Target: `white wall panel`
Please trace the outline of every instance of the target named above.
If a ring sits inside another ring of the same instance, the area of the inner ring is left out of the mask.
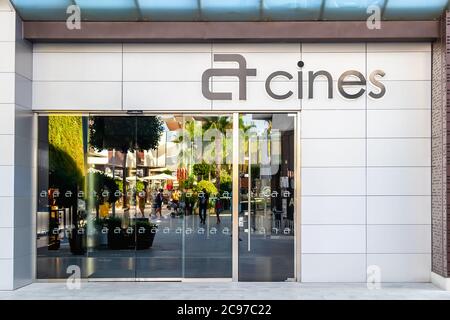
[[[328,81],[321,81],[318,77],[313,86],[313,99],[309,98],[308,82],[304,81],[303,84],[303,91],[302,110],[321,110],[336,109],[340,110],[349,109],[360,109],[365,110],[366,106],[366,99],[364,95],[356,99],[348,99],[343,97],[339,92],[337,87],[338,83],[337,81],[333,81],[333,97],[331,100],[328,95]],[[345,90],[348,94],[355,94],[361,90],[366,88],[363,86],[356,86],[354,87],[346,87]]]
[[[14,42],[15,40],[16,17],[15,12],[9,11],[0,11],[0,41],[5,42]]]
[[[367,224],[431,224],[431,196],[369,196],[367,199]]]
[[[365,195],[365,168],[302,168],[302,195]]]
[[[159,111],[176,110],[211,110],[211,102],[195,93],[201,89],[201,82],[126,82],[124,85],[124,98],[123,102],[124,110],[155,110]]]
[[[14,103],[15,99],[15,73],[0,73],[0,103],[7,103],[9,104]]]
[[[414,253],[418,254],[431,253],[431,225],[367,225],[367,253],[388,254],[394,253],[401,254],[409,254]]]
[[[365,166],[366,160],[366,143],[365,139],[301,139],[302,167],[323,167],[346,166]]]
[[[302,112],[301,131],[301,138],[365,138],[365,110],[322,110],[318,111],[314,110],[305,110]]]
[[[399,43],[393,42],[385,43],[381,43],[376,42],[372,43],[367,43],[367,51],[370,52],[427,52],[431,53],[431,43],[421,42]]]
[[[365,224],[366,220],[366,196],[350,196],[346,197],[332,196],[303,196],[301,200],[301,208],[302,224],[305,225],[311,224],[315,225],[320,224],[330,225],[339,224]]]
[[[0,158],[0,166],[13,166],[14,164],[14,151],[15,147],[14,140],[14,135],[0,135],[0,145],[2,148],[2,155]]]
[[[302,282],[366,282],[366,254],[304,254],[301,256],[302,266]]]
[[[370,53],[367,53],[367,67],[369,73],[375,70],[383,70],[386,75],[382,78],[385,80],[402,80],[406,81],[417,80],[431,80],[431,54],[428,52],[390,52]]]
[[[381,282],[430,282],[431,268],[431,254],[367,254],[367,265],[375,265],[379,267],[381,272]]]
[[[12,228],[14,225],[14,198],[12,197],[0,197],[0,207],[2,208],[0,211],[0,228]]]
[[[13,42],[0,42],[0,73],[7,72],[7,73],[14,72],[15,72],[15,43]],[[0,14],[1,16],[1,11]]]
[[[427,167],[371,167],[367,169],[367,191],[368,195],[431,195],[431,168]]]
[[[14,258],[14,228],[0,228],[0,243],[3,243],[0,247],[0,260],[3,259],[10,259]]]
[[[123,72],[124,81],[167,81],[171,82],[188,81],[201,82],[203,72],[211,67],[211,55],[208,53],[124,53],[123,60]],[[194,93],[201,97],[201,86]]]
[[[284,100],[276,100],[265,94],[261,94],[265,87],[264,82],[247,82],[247,100],[239,100],[239,82],[222,82],[214,81],[212,87],[214,92],[231,92],[233,96],[233,101],[221,101],[217,100],[212,102],[212,106],[213,110],[235,110],[239,111],[246,110],[265,110],[273,112],[275,110],[292,110],[301,111],[301,104],[300,100],[296,99],[295,94],[289,98]],[[296,88],[296,84],[293,80],[292,82],[273,82],[271,87],[274,92],[278,94],[284,94],[290,90],[295,92]]]
[[[313,253],[366,253],[365,236],[365,225],[303,225],[301,237],[302,251],[304,254]]]
[[[376,110],[391,109],[431,109],[431,81],[384,81],[381,77],[380,80],[384,85],[386,89],[385,95],[381,98],[375,99],[368,97],[367,104],[367,108]],[[373,92],[378,93],[379,89],[369,83],[369,92],[373,91]]]
[[[195,52],[200,53],[210,53],[212,45],[211,44],[189,43],[147,43],[123,43],[123,53],[137,52],[142,53],[142,52],[163,53],[191,53]]]
[[[15,105],[13,104],[4,104],[0,103],[0,134],[14,134],[15,122]]]
[[[300,53],[300,43],[243,43],[238,45],[234,43],[212,43],[212,52],[215,53]]]
[[[33,52],[36,53],[98,53],[122,53],[122,44],[95,43],[37,43],[33,45]]]
[[[365,53],[366,47],[365,43],[302,43],[302,52],[305,53],[361,53]]]
[[[0,177],[2,177],[3,184],[2,182],[0,185],[0,197],[13,197],[14,195],[14,167],[12,166],[0,166]]]
[[[295,78],[291,81],[298,80],[297,73],[299,70],[297,63],[300,59],[300,52],[295,53],[276,53],[276,60],[274,54],[262,53],[242,53],[242,55],[246,60],[248,69],[256,69],[256,76],[249,76],[246,81],[266,81],[269,75],[276,71],[283,71],[288,72]],[[237,68],[238,64],[235,62],[231,62],[213,61],[212,68]],[[212,80],[214,81],[236,81],[236,78],[222,77]],[[266,94],[262,89],[258,94]],[[276,78],[272,81],[280,80]],[[283,76],[281,79],[285,79]]]
[[[429,138],[413,139],[368,139],[367,144],[367,166],[431,166],[431,142]]]
[[[345,72],[349,70],[354,70],[366,75],[366,58],[365,53],[361,52],[345,53],[336,52],[330,53],[318,53],[302,52],[302,60],[305,64],[302,69],[304,74],[304,79],[307,80],[309,71],[317,72],[321,70],[329,72],[332,76],[334,81],[338,81],[339,77]],[[327,78],[319,77],[316,80]]]
[[[367,128],[368,132],[367,134],[369,138],[398,138],[409,137],[407,138],[415,137],[422,138],[431,136],[431,110],[367,110]]]
[[[120,82],[33,82],[33,106],[35,110],[122,110],[122,87]]]
[[[34,68],[33,73],[35,81],[122,81],[122,53],[107,53],[102,53],[34,53]]]

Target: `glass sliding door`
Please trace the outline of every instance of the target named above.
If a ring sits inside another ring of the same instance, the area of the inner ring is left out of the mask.
[[[86,182],[86,200],[87,240],[86,244],[89,278],[94,279],[134,279],[136,271],[135,251],[137,247],[136,236],[136,191],[139,186],[139,182],[136,172],[136,157],[139,146],[136,134],[136,118],[124,116],[89,116],[89,124],[87,154],[87,165],[85,178]]]
[[[233,125],[231,115],[222,115],[182,116],[183,127],[181,139],[183,142],[179,154],[178,168],[183,174],[179,181],[183,201],[188,204],[189,209],[184,211],[184,225],[185,229],[184,242],[184,278],[232,278],[232,198],[232,139]]]
[[[283,281],[295,279],[294,221],[295,211],[295,192],[294,188],[295,166],[295,130],[296,114],[268,113],[270,114],[240,114],[239,129],[240,133],[239,178],[239,281]]]
[[[171,114],[156,116],[151,115],[133,116],[87,115],[45,115],[39,117],[39,170],[38,174],[39,198],[37,217],[37,279],[64,279],[78,270],[82,278],[94,280],[104,279],[139,280],[144,279],[225,278],[231,278],[232,210],[231,202],[232,180],[232,118],[228,115],[188,115]]]

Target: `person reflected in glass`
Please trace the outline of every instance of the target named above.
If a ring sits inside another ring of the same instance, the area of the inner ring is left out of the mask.
[[[180,191],[177,189],[175,189],[172,193],[172,204],[173,214],[178,214],[179,210],[180,200]]]
[[[145,206],[146,200],[145,193],[143,192],[139,192],[138,195],[138,203],[139,209],[143,218],[145,218]]]
[[[199,193],[198,204],[199,210],[200,224],[204,224],[206,223],[207,207],[208,209],[209,196],[205,188]]]
[[[219,224],[221,223],[220,214],[223,210],[223,203],[221,198],[217,198],[215,205],[215,209],[216,215],[217,220],[216,223]]]
[[[163,196],[163,189],[159,189],[159,191],[156,196],[155,199],[155,204],[156,212],[155,210],[156,218],[158,218],[158,212],[159,214],[159,218],[162,218],[162,214]]]

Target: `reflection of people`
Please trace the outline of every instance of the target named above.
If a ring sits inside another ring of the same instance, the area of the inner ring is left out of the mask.
[[[201,193],[199,195],[199,209],[200,223],[205,225],[206,221],[207,209],[208,205],[209,197],[206,191],[206,189],[203,189]]]
[[[172,194],[172,209],[173,207],[174,211],[177,211],[179,207],[180,195],[180,193],[178,189],[175,189]]]
[[[215,207],[217,222],[215,223],[219,224],[221,223],[220,214],[223,210],[223,204],[221,199],[219,198],[216,200]]]
[[[145,212],[144,214],[145,206],[145,201],[146,203],[145,195],[143,195],[140,191],[138,194],[138,203],[139,209],[141,213],[142,217],[145,217]]]
[[[163,197],[163,189],[159,189],[159,191],[156,196],[155,199],[156,215],[157,217],[159,212],[159,216],[162,217],[162,213]]]

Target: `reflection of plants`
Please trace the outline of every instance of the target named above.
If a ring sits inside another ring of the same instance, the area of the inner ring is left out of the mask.
[[[160,138],[164,130],[163,123],[159,118],[154,116],[138,117],[108,117],[98,116],[92,117],[89,129],[90,133],[90,145],[97,150],[101,151],[105,149],[110,150],[116,150],[122,152],[123,156],[122,165],[123,177],[123,206],[126,207],[127,199],[126,185],[127,170],[126,163],[128,150],[133,152],[137,150],[142,151],[158,148]],[[133,137],[132,133],[138,131],[137,137]]]
[[[216,194],[217,194],[217,189],[215,185],[211,182],[207,180],[200,180],[193,188],[194,192],[198,193],[203,192],[203,189],[207,190],[206,191],[209,195]]]
[[[78,190],[83,188],[84,155],[82,133],[82,117],[78,116],[49,116],[48,121],[49,162],[49,187],[53,189],[57,189],[63,195],[67,192],[71,192],[74,196]],[[76,206],[76,197],[67,197],[63,196],[55,200],[57,205],[67,207]]]
[[[138,180],[137,182],[136,180],[136,192],[139,192],[137,193],[144,191],[145,189],[145,185],[143,181]]]
[[[226,191],[231,192],[232,190],[232,178],[230,174],[229,174],[227,170],[222,169],[220,172],[220,188],[219,188],[221,192]]]
[[[189,189],[193,188],[194,184],[195,180],[196,181],[195,177],[191,175],[185,180],[181,182],[183,184],[179,185],[184,189]]]
[[[193,165],[193,174],[196,176],[200,176],[202,180],[203,178],[208,176],[211,170],[211,166],[208,164],[204,162],[201,163],[197,163]]]
[[[99,206],[106,201],[114,206],[114,203],[119,199],[116,192],[120,190],[117,185],[115,180],[111,177],[100,171],[96,171],[94,172],[90,172],[88,176],[89,186],[90,190],[95,192],[95,196],[90,199],[95,207],[96,211],[96,216],[99,217]]]

